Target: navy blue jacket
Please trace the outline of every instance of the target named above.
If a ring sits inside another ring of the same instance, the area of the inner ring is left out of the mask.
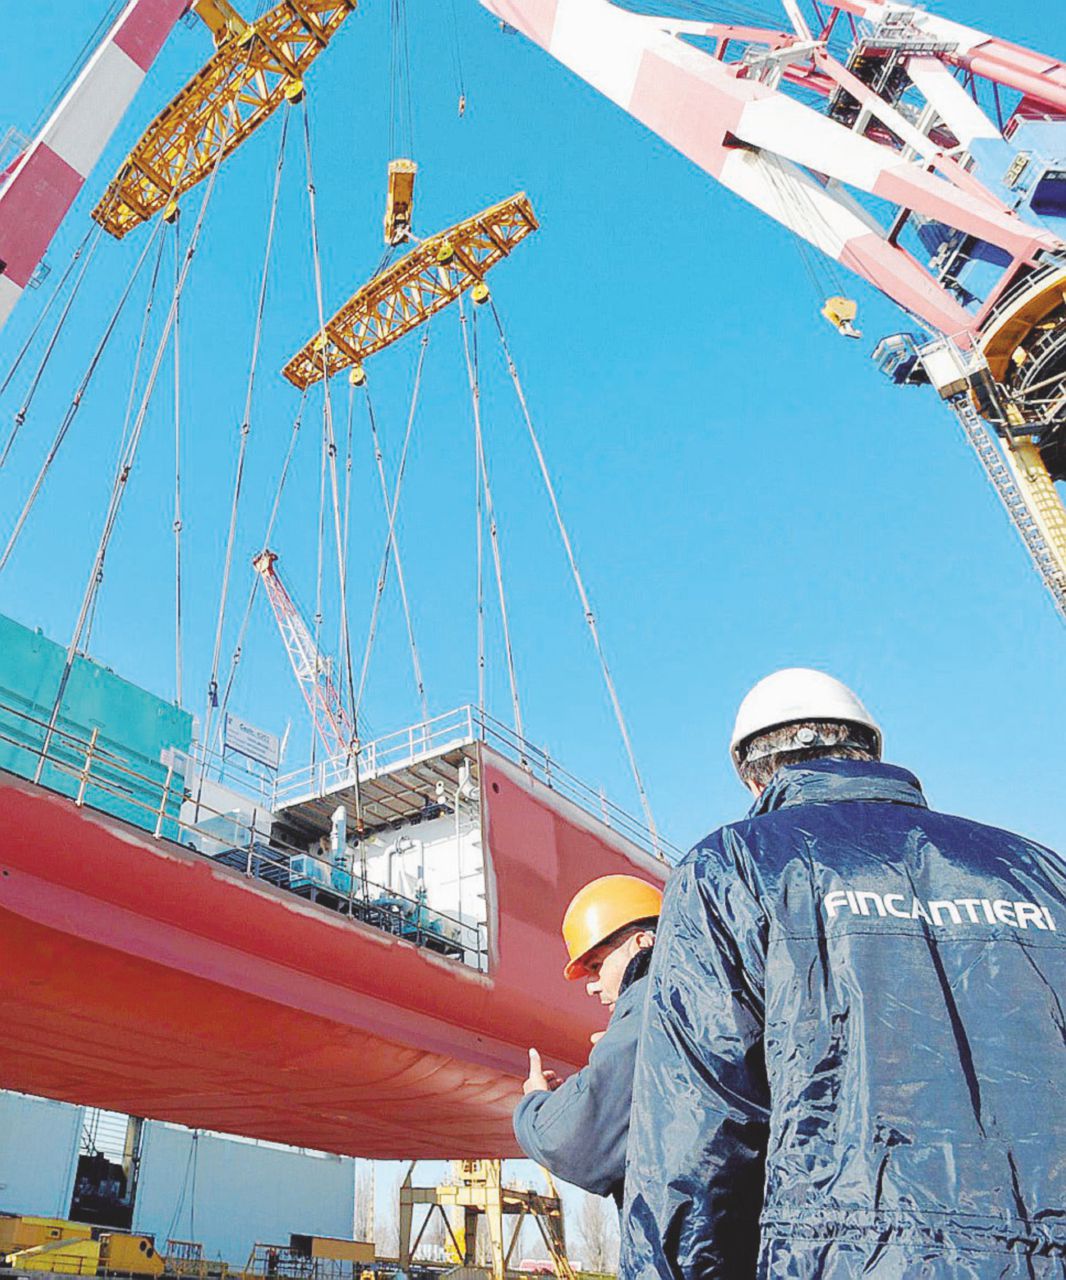
[[[538,1091],[524,1096],[516,1109],[512,1120],[517,1139],[526,1155],[566,1182],[599,1195],[612,1196],[621,1208],[634,1071],[646,976],[651,953],[645,949],[632,958],[623,978],[622,988],[605,1033],[593,1048],[587,1065],[552,1092]]]
[[[854,761],[826,760],[780,770],[746,820],[717,830],[691,852],[669,882],[647,989],[647,1007],[636,1069],[622,1246],[624,1279],[801,1280],[1049,1280],[1066,1276],[1066,870],[1060,856],[1014,834],[928,810],[916,778],[899,767]]]

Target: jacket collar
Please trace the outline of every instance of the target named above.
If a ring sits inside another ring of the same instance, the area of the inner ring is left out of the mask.
[[[876,801],[908,805],[924,808],[928,807],[917,778],[902,767],[876,762],[828,758],[780,768],[747,815],[753,817],[776,810],[805,804],[850,801]]]
[[[646,976],[652,957],[652,948],[641,948],[631,959],[623,975],[620,987],[619,998],[631,987]]]

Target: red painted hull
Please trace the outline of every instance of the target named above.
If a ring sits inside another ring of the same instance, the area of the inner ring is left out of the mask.
[[[581,1065],[603,1016],[578,985],[563,982],[559,920],[571,893],[595,875],[631,870],[661,880],[662,867],[507,762],[485,751],[480,774],[489,863],[490,972],[486,976],[253,880],[14,777],[0,772],[0,1086],[144,1116],[330,1151],[379,1158],[485,1157],[517,1155],[509,1121],[531,1043],[564,1072]]]

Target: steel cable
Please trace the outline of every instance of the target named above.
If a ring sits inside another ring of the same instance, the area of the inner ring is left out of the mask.
[[[413,386],[406,429],[392,494],[390,501],[374,411],[368,388],[365,397],[387,521],[386,540],[377,582],[355,706],[361,707],[377,630],[379,611],[387,579],[390,558],[395,558],[398,582],[406,624],[416,687],[424,720],[429,719],[423,675],[413,627],[413,621],[403,575],[395,526],[405,469],[416,413],[429,334],[428,328],[423,333]]]
[[[138,412],[114,477],[110,500],[93,565],[64,663],[42,747],[34,780],[39,781],[57,721],[75,658],[82,640],[86,620],[102,581],[103,565],[133,467],[147,411],[170,336],[178,304],[198,242],[206,211],[212,195],[223,155],[222,150],[213,168],[187,249]]]
[[[461,334],[470,390],[475,430],[475,451],[485,502],[485,509],[489,523],[489,540],[493,558],[511,697],[515,731],[519,739],[524,740],[524,735],[512,642],[504,588],[504,579],[497,521],[489,480],[481,418],[479,376],[477,370],[477,340],[476,317],[473,326],[473,341],[468,334],[466,314],[461,294],[458,301]]]
[[[247,449],[251,428],[251,411],[262,333],[269,273],[286,148],[289,114],[286,110],[282,123],[258,298],[243,417],[239,432],[239,442],[219,597],[212,660],[208,685],[203,738],[205,745],[210,743],[213,712],[218,703],[218,677],[235,542]]]
[[[175,543],[175,701],[180,706],[183,700],[182,607],[182,526],[181,464],[180,329],[180,279],[181,257],[180,234],[180,214],[176,210],[173,221],[175,285],[174,321],[172,338],[173,346],[174,444],[174,503],[173,528]]]
[[[510,351],[501,317],[494,300],[490,299],[490,306],[499,337],[501,349],[511,378],[570,567],[573,579],[583,610],[633,778],[656,854],[661,854],[658,832],[615,685],[604,651],[595,614],[591,606],[542,448],[534,426],[516,365]]]
[[[346,567],[343,550],[339,492],[336,463],[336,450],[325,343],[322,350],[323,386],[323,425],[324,443],[328,455],[339,583],[339,600],[343,641],[342,651],[347,689],[348,705],[354,707],[354,672],[348,622]],[[303,101],[303,116],[309,214],[316,300],[320,335],[325,334],[325,325],[321,265],[317,227],[315,192],[313,173],[309,111],[306,96]]]
[[[24,342],[8,370],[0,386],[0,396],[5,392],[33,343],[41,327],[61,293],[88,243],[95,228],[90,224],[82,240],[78,245],[46,303],[39,313]]]
[[[53,331],[21,406],[14,416],[13,424],[7,440],[0,455],[0,468],[5,464],[19,431],[25,420],[45,370],[50,360],[58,340],[102,237],[104,227],[98,226],[82,266],[76,278],[70,294]]]
[[[131,401],[142,350],[145,342],[148,318],[151,312],[163,248],[161,224],[147,241],[113,312],[83,377],[67,409],[0,558],[0,573],[5,568],[57,455],[65,440],[93,376],[154,240],[158,239],[158,252],[150,286],[134,371],[134,382],[131,386]],[[124,425],[123,446],[126,429]]]

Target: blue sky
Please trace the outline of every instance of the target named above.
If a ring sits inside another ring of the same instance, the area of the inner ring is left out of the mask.
[[[892,389],[867,359],[877,337],[905,326],[892,308],[858,285],[864,341],[844,342],[825,322],[793,241],[516,35],[502,33],[473,0],[455,0],[469,108],[458,119],[449,4],[411,4],[415,157],[420,163],[416,228],[428,233],[520,189],[528,190],[543,225],[492,280],[599,618],[657,820],[683,846],[746,807],[725,751],[735,705],[752,681],[782,664],[816,664],[852,682],[884,722],[888,756],[920,773],[933,803],[1066,846],[1061,797],[1066,634],[952,418],[929,393]],[[222,169],[182,308],[186,704],[202,712],[278,125],[272,121]],[[637,806],[567,567],[501,366],[486,341],[485,420],[527,734],[630,807]],[[441,713],[475,694],[473,464],[469,405],[454,313],[435,322],[399,530],[432,709]],[[388,5],[367,0],[308,75],[327,310],[341,303],[378,263],[388,147]],[[122,422],[138,319],[131,308],[117,334],[16,555],[0,579],[0,610],[67,640],[99,529]],[[171,387],[168,360],[146,423],[144,443],[114,545],[93,640],[93,656],[164,696],[174,696]],[[276,371],[316,327],[298,127],[291,130],[225,652],[230,650],[297,397]],[[143,242],[143,232],[101,246],[0,483],[0,524],[5,535],[94,342]],[[106,6],[77,0],[39,0],[5,15],[8,52],[0,85],[0,122],[29,130]],[[55,280],[85,228],[88,209],[144,123],[210,52],[205,30],[179,27],[49,255]],[[306,754],[308,724],[272,623],[260,599],[232,709],[278,733],[293,722],[293,764]],[[313,606],[318,486],[317,411],[309,412],[276,538],[283,573],[308,611]],[[350,617],[360,653],[385,528],[363,413],[356,414]],[[366,713],[377,731],[406,725],[418,715],[394,585],[390,587]],[[416,344],[411,340],[371,362],[372,389],[390,469],[399,449]],[[957,15],[1015,41],[1064,55],[1061,37],[1038,10],[971,0]],[[23,303],[0,339],[0,367],[6,369],[49,285]],[[493,710],[510,716],[495,622],[489,679]],[[0,402],[0,427],[9,424],[29,374],[24,369]],[[336,630],[336,598],[329,578],[327,635]],[[337,430],[343,435],[345,384],[338,383]],[[184,205],[187,228],[200,204],[195,194]]]

